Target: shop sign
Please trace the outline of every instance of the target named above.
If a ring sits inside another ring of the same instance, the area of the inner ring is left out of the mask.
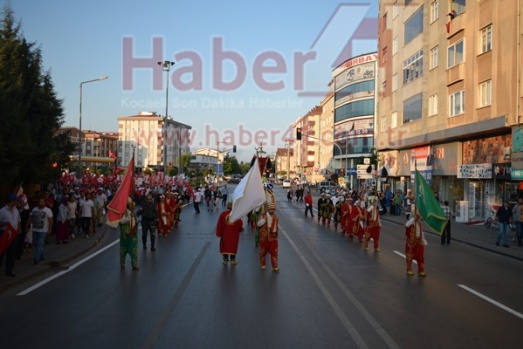
[[[511,168],[510,164],[506,163],[494,163],[496,164],[492,164],[492,168],[493,174],[494,174],[496,179],[505,179],[510,180],[511,178]]]
[[[457,178],[470,179],[492,179],[493,168],[491,163],[484,163],[482,164],[468,164],[458,165],[458,169]]]
[[[514,180],[523,180],[523,170],[521,169],[513,169],[512,167],[511,172],[511,179]]]

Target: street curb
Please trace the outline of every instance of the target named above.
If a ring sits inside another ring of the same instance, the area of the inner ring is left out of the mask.
[[[452,241],[453,241],[464,244],[490,252],[494,253],[520,261],[523,261],[523,258],[504,253],[504,252],[483,246],[473,243],[458,239],[452,237]],[[388,222],[403,226],[403,224],[399,222],[385,218],[386,217],[382,216],[380,218]],[[432,231],[428,230],[424,230],[424,232],[432,235],[439,236],[438,234]]]
[[[51,260],[45,264],[48,268],[37,270],[25,276],[18,278],[12,282],[0,287],[0,294],[8,290],[16,287],[33,279],[49,273],[59,268],[67,270],[70,267],[64,265],[76,259],[94,248],[102,241],[106,234],[108,226],[104,225],[104,230],[99,238],[95,240],[88,246],[84,249],[73,255],[66,258],[62,260]]]

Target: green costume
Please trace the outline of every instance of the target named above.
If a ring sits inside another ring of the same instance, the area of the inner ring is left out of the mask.
[[[129,254],[131,258],[131,263],[133,268],[137,268],[137,250],[138,240],[136,232],[136,223],[134,217],[131,217],[131,211],[127,209],[122,219],[119,224],[120,228],[120,263],[123,269],[125,265],[126,254]]]

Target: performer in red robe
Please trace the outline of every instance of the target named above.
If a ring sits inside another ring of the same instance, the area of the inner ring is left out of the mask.
[[[230,258],[232,266],[238,265],[236,258],[239,242],[239,235],[243,230],[243,221],[239,219],[233,222],[228,219],[231,212],[232,202],[227,202],[227,209],[220,214],[216,228],[216,236],[220,238],[220,252],[223,257],[223,264],[227,264]]]
[[[174,194],[175,202],[176,202],[175,206],[173,210],[174,220],[174,227],[177,228],[179,224],[181,214],[183,207],[183,201],[180,197],[179,199],[179,195],[176,191]]]
[[[350,209],[351,209],[349,201],[351,199],[347,197],[343,203],[342,202],[341,211],[341,226],[342,232],[344,235],[348,235],[348,229],[350,222],[349,223],[350,217]]]
[[[405,247],[405,251],[407,267],[407,274],[412,275],[414,274],[412,270],[412,261],[416,259],[418,266],[418,275],[424,277],[426,276],[424,269],[424,243],[423,228],[421,223],[421,219],[419,212],[415,211],[414,215],[406,222],[405,227],[406,242]]]
[[[363,243],[364,242],[364,238],[365,230],[364,226],[366,223],[366,218],[365,209],[362,205],[362,201],[358,200],[357,200],[354,206],[356,208],[358,213],[357,218],[355,221],[356,223],[356,229],[359,243]]]
[[[380,252],[379,245],[379,239],[380,235],[381,225],[379,210],[377,204],[378,202],[376,198],[374,198],[367,209],[367,213],[366,220],[367,218],[367,223],[365,231],[365,239],[364,246],[365,250],[368,250],[368,245],[371,238],[373,239],[374,250],[377,252]]]
[[[352,197],[347,199],[345,221],[346,228],[345,232],[350,238],[354,238],[355,235],[358,235],[360,228],[363,232],[363,229],[360,224],[360,211],[357,207],[353,205],[353,201]]]
[[[273,271],[279,271],[278,260],[278,217],[275,213],[276,205],[275,203],[269,203],[267,206],[267,212],[263,212],[257,224],[259,228],[259,238],[258,247],[260,266],[262,270],[266,270],[266,256],[268,252],[271,256],[271,264]]]
[[[174,214],[177,204],[177,199],[172,192],[167,192],[166,195],[166,201],[169,206],[168,222],[171,227],[173,227],[175,223]]]
[[[171,209],[169,205],[166,201],[165,195],[160,195],[160,201],[157,205],[158,217],[158,234],[165,237],[170,231],[173,225],[170,225],[169,218],[171,214]]]

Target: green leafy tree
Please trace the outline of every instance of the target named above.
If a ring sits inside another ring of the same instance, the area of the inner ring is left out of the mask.
[[[13,10],[7,5],[3,11],[3,16],[0,20],[0,123],[3,129],[0,135],[0,177],[5,183],[14,184],[21,182],[28,183],[43,182],[58,178],[60,168],[67,165],[68,159],[65,159],[65,153],[68,149],[68,141],[57,133],[63,123],[63,112],[62,101],[57,98],[49,72],[42,72],[42,59],[40,49],[33,43],[28,42],[21,34],[20,24],[15,22]]]
[[[189,168],[192,157],[193,156],[189,153],[185,153],[181,155],[181,161],[182,173],[184,173],[188,170],[186,169]]]
[[[226,157],[224,160],[224,174],[227,175],[234,174],[238,174],[242,173],[242,171],[241,167],[238,162],[238,160],[234,157]]]

